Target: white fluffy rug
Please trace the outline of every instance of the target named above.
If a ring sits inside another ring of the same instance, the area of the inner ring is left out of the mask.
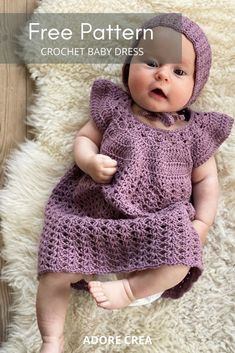
[[[0,351],[4,353],[28,353],[38,352],[40,340],[35,317],[35,300],[37,284],[36,276],[38,239],[42,228],[44,207],[52,188],[72,162],[72,144],[76,132],[88,116],[88,101],[90,84],[97,76],[118,80],[121,66],[115,65],[28,65],[32,78],[36,80],[37,93],[28,120],[37,132],[37,140],[27,141],[12,155],[8,165],[8,181],[1,195],[4,245],[3,255],[7,262],[3,274],[14,294],[14,303],[11,309],[13,318],[9,330],[9,338]],[[234,216],[235,160],[234,156],[235,136],[230,136],[217,155],[217,160],[221,185],[221,199],[216,223],[210,233],[204,252],[205,271],[193,289],[179,300],[161,300],[149,305],[112,312],[98,309],[88,294],[74,291],[66,323],[66,353],[136,352],[169,353],[231,353],[235,351],[232,311],[234,313],[234,274],[231,257],[234,253]],[[213,51],[213,66],[210,79],[202,96],[194,107],[195,109],[219,111],[234,115],[234,90],[232,53],[234,45],[233,31],[231,27],[234,11],[234,1],[220,0],[184,0],[159,2],[154,0],[112,0],[79,0],[43,0],[37,11],[48,12],[181,12],[199,23],[208,35]],[[84,343],[85,336],[120,336],[114,344],[104,344],[105,340],[97,344]],[[131,342],[126,336],[145,336],[141,339]]]

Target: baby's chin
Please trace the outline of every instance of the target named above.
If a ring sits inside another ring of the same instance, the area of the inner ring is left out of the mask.
[[[140,105],[136,103],[134,103],[133,106],[133,110],[136,111],[143,110],[147,112],[158,113],[175,113],[166,109],[157,109],[149,106],[141,105]]]

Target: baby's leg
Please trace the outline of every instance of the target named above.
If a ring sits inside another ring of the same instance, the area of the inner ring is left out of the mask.
[[[63,335],[64,323],[66,315],[67,307],[71,290],[70,284],[79,281],[83,275],[67,273],[48,273],[41,275],[38,288],[36,310],[37,308],[37,315],[38,325],[43,342],[40,353],[61,353],[63,350]]]
[[[98,306],[108,309],[119,309],[128,306],[132,301],[152,295],[166,290],[173,287],[183,280],[189,271],[189,267],[182,265],[171,265],[173,266],[163,265],[156,269],[149,269],[132,273],[126,278],[121,280],[105,282],[101,282],[95,281],[89,282],[89,288],[90,292],[96,301]]]

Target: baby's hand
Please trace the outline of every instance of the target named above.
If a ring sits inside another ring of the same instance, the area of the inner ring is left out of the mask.
[[[117,169],[117,162],[110,157],[106,155],[100,154],[96,154],[91,157],[88,162],[87,169],[88,174],[90,175],[95,182],[100,183],[105,183],[105,184],[110,182]]]
[[[196,220],[192,221],[193,226],[198,234],[199,236],[200,241],[202,245],[204,245],[210,226],[203,222],[195,219]]]

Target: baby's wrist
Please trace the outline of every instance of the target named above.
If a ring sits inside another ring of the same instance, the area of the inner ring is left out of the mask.
[[[91,171],[92,171],[93,159],[94,155],[90,155],[90,156],[87,157],[87,155],[84,159],[84,157],[76,160],[76,163],[81,170],[86,174],[90,175]]]
[[[93,173],[94,159],[94,158],[96,154],[93,154],[89,156],[86,160],[86,162],[84,168],[85,166],[84,170],[85,168],[85,173],[90,175],[91,174]]]

